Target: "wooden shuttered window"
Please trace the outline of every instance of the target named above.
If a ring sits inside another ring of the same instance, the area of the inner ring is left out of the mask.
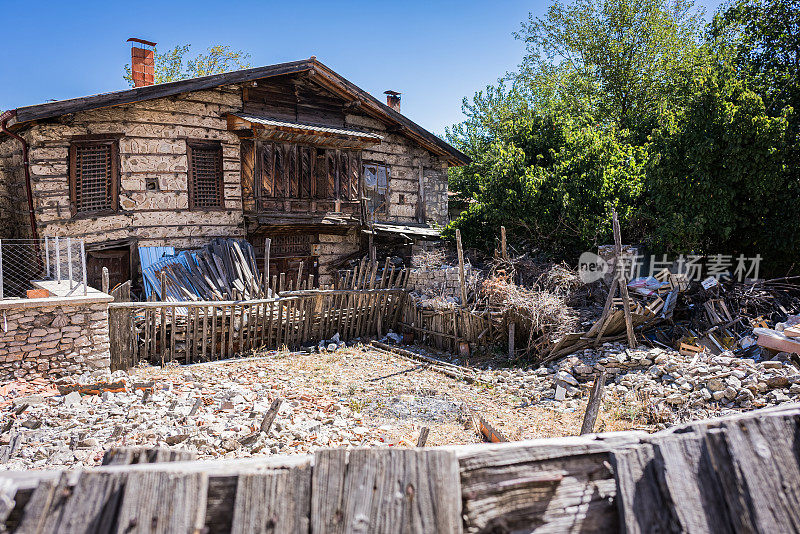
[[[187,153],[189,165],[188,176],[189,209],[224,208],[224,186],[222,164],[222,149],[220,143],[192,142],[187,142]]]
[[[113,213],[118,210],[119,166],[119,156],[117,140],[106,140],[75,141],[70,144],[69,153],[70,201],[72,215]]]
[[[363,167],[364,183],[364,190],[367,201],[367,209],[371,219],[378,215],[386,215],[388,212],[388,200],[390,170],[387,165],[376,163],[364,163]]]
[[[289,199],[308,199],[357,201],[361,166],[361,159],[359,151],[326,149],[311,146],[265,142],[257,142],[257,148],[259,165],[256,196],[260,198]]]

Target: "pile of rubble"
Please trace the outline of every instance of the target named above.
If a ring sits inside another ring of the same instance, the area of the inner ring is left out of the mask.
[[[669,424],[719,415],[723,412],[747,410],[800,400],[800,372],[797,365],[787,353],[780,353],[771,360],[759,361],[749,358],[738,358],[729,353],[718,355],[702,354],[686,355],[662,348],[630,350],[618,343],[607,343],[596,350],[589,349],[551,365],[531,371],[509,370],[481,374],[481,378],[503,388],[515,390],[530,403],[549,403],[562,409],[576,409],[591,383],[604,368],[607,373],[606,396],[622,406],[639,404],[648,412],[644,422],[663,428]]]
[[[322,447],[385,445],[385,429],[366,427],[359,410],[346,395],[338,398],[322,394],[307,387],[310,377],[301,372],[286,376],[260,370],[255,366],[227,371],[224,365],[169,369],[170,373],[159,372],[160,378],[147,382],[138,382],[121,371],[108,375],[97,373],[83,375],[77,384],[61,384],[58,391],[50,389],[33,395],[17,396],[13,384],[8,386],[4,411],[14,414],[4,428],[0,429],[0,465],[5,469],[21,469],[57,466],[80,466],[97,465],[108,447],[137,445],[165,445],[197,451],[199,458],[246,457],[256,454],[279,454],[308,453]],[[264,419],[275,399],[281,400],[276,418],[264,431]]]

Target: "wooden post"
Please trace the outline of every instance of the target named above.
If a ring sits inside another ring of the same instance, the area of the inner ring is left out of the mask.
[[[589,398],[583,422],[580,433],[582,435],[594,432],[595,423],[603,396],[607,373],[605,369],[600,373],[596,373],[595,380]]]
[[[301,284],[303,272],[304,263],[302,260],[299,265],[298,270],[296,285],[297,290],[301,290]]]
[[[597,336],[594,342],[594,347],[598,346],[610,318],[610,309],[619,284],[619,281],[616,276],[613,279],[606,302],[604,306],[604,309],[599,320],[594,324],[586,335],[586,337],[590,337],[597,333]]]
[[[370,261],[372,264],[376,263],[376,250],[374,242],[374,224],[371,225],[369,236],[369,251]]]
[[[101,288],[102,292],[108,294],[109,292],[109,272],[107,267],[103,267],[102,270],[102,284]]]
[[[133,328],[133,309],[112,308],[108,310],[109,332],[110,366],[111,371],[126,370],[134,366],[134,354],[133,345],[136,341],[132,334]],[[124,283],[118,286],[111,295],[115,302],[130,302],[130,280]]]
[[[515,323],[513,320],[509,320],[508,329],[508,355],[510,359],[515,358]]]
[[[162,368],[165,364],[166,342],[166,308],[161,307],[160,312],[160,327],[159,338],[160,336],[159,344]],[[166,273],[162,270],[159,275],[161,290],[161,298],[162,302],[166,302]]]
[[[429,431],[429,427],[422,427],[420,431],[420,433],[416,446],[419,447],[424,447],[426,443],[428,437]]]
[[[501,256],[503,260],[508,260],[507,245],[506,234],[506,230],[505,226],[501,226]]]
[[[619,287],[623,303],[626,326],[628,344],[631,349],[635,349],[637,345],[636,337],[635,337],[631,312],[627,282],[624,271],[620,267],[622,255],[621,232],[616,211],[613,211],[613,230],[614,234],[616,258],[615,267],[619,271],[615,273],[619,278]]]
[[[418,197],[416,213],[417,222],[421,223],[425,223],[425,201],[424,178],[424,168],[422,160],[420,158],[418,172]]]
[[[463,249],[462,248],[461,234],[459,228],[456,231],[456,241],[459,266],[459,275],[460,289],[462,301],[461,306],[466,308],[467,302],[466,287],[464,267]]]
[[[272,422],[275,421],[275,417],[278,415],[278,411],[283,403],[283,399],[275,399],[269,406],[269,408],[261,421],[261,426],[259,429],[260,432],[269,432],[269,430],[272,426]]]
[[[264,289],[264,295],[269,296],[269,289],[270,277],[269,266],[271,243],[271,238],[265,238],[264,253],[263,281]]]

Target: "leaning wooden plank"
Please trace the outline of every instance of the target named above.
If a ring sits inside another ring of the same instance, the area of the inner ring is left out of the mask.
[[[158,330],[157,326],[158,310],[153,310],[150,316],[150,330],[149,334],[150,342],[149,354],[151,363],[155,363],[157,359],[157,336]]]
[[[612,443],[580,437],[534,440],[510,444],[462,446],[455,449],[459,457],[465,528],[467,532],[618,532],[618,517],[614,498],[616,485],[608,460]],[[617,433],[613,446],[638,442],[643,433]]]
[[[147,471],[137,471],[129,474],[118,515],[117,534],[154,533],[188,533],[201,532],[204,527],[208,484],[208,476],[204,473],[186,473]]]
[[[617,484],[616,490],[621,530],[627,533],[633,534],[655,532],[680,532],[679,522],[668,496],[664,491],[663,471],[656,466],[654,447],[648,443],[639,445],[620,449],[612,452],[612,463]]]
[[[234,303],[229,309],[227,341],[227,348],[226,353],[223,357],[233,357],[235,352],[235,320],[237,311],[237,307]]]
[[[284,308],[284,304],[282,299],[277,301],[278,310],[276,324],[276,348],[281,348],[281,344],[283,343],[283,336]]]
[[[707,450],[715,470],[719,474],[726,504],[730,509],[734,530],[741,532],[800,532],[800,470],[798,453],[795,445],[800,428],[800,415],[787,416],[782,413],[757,417],[742,417],[724,421],[719,430],[711,430],[706,435]]]
[[[601,373],[596,373],[594,383],[591,390],[580,433],[581,435],[594,432],[595,421],[598,415],[603,396],[604,387],[606,381],[607,373],[604,368]]]
[[[175,346],[177,330],[177,318],[176,320],[177,308],[172,307],[171,311],[170,332],[170,361],[175,361]]]
[[[238,354],[243,355],[245,351],[245,331],[247,327],[246,324],[246,319],[248,312],[249,306],[245,307],[244,303],[240,308],[240,314],[238,338],[239,338],[238,347]]]
[[[460,513],[461,501],[458,468],[454,453],[442,450],[356,449],[349,452],[345,460],[344,451],[328,451],[316,454],[312,481],[312,531],[316,533],[367,532],[379,534],[413,532],[462,533]]]
[[[239,475],[234,506],[232,526],[231,530],[232,534],[258,533],[281,534],[308,533],[310,523],[311,483],[311,468],[307,465],[297,467],[271,470],[264,472]]]
[[[314,338],[317,343],[325,339],[326,325],[325,316],[326,318],[326,312],[324,304],[327,299],[321,293],[313,299],[313,310],[312,317],[316,323],[316,327],[314,335]]]
[[[257,323],[257,313],[258,305],[249,305],[248,322],[248,335],[247,346],[248,350],[252,351],[256,349],[257,345],[256,345]]]
[[[266,329],[266,339],[265,343],[267,348],[273,348],[273,339],[274,317],[274,313],[276,305],[275,303],[268,303],[268,317]],[[279,302],[277,305],[280,306]]]
[[[149,325],[151,316],[153,312],[150,310],[145,310],[144,315],[143,332],[144,336],[143,351],[142,355],[143,359],[149,363],[151,354],[150,351],[150,329]]]
[[[77,482],[72,488],[67,485],[68,474],[63,475],[57,484],[50,489],[49,485],[43,481],[40,485],[47,494],[47,507],[41,507],[40,495],[36,495],[26,506],[22,520],[16,531],[20,533],[35,532],[39,534],[78,533],[104,533],[112,531],[119,503],[125,486],[126,474],[121,472],[115,473],[85,471],[80,474]]]
[[[218,359],[217,350],[217,342],[218,334],[217,323],[218,307],[216,306],[211,307],[212,312],[211,325],[211,329],[210,352],[211,350],[210,358],[214,360]]]

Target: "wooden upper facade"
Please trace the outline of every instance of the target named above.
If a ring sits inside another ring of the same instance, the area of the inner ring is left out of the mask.
[[[321,265],[357,251],[361,245],[361,230],[368,221],[409,225],[443,224],[447,217],[447,166],[463,164],[469,160],[445,142],[361,90],[313,59],[21,108],[6,114],[8,128],[26,140],[38,236],[82,237],[97,256],[148,245],[190,248],[216,237],[248,237],[257,248],[265,235],[287,241],[287,256],[308,257]],[[3,134],[0,139],[0,237],[29,237],[31,233],[26,198],[22,144]]]

